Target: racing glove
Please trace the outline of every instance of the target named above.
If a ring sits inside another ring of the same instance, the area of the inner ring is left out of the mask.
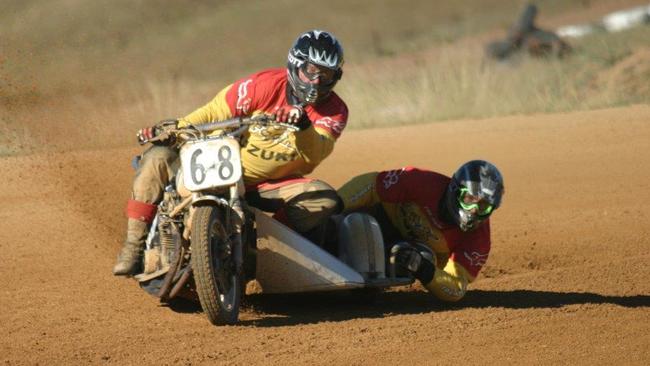
[[[276,122],[285,123],[291,124],[296,126],[302,130],[309,126],[310,124],[303,107],[300,105],[286,105],[281,107],[280,107],[273,113],[272,117]]]
[[[390,263],[398,266],[406,270],[410,273],[423,284],[428,284],[433,279],[435,272],[434,256],[432,251],[424,245],[417,243],[411,244],[407,242],[400,242],[392,246],[390,253]]]
[[[138,141],[141,145],[151,141],[153,145],[170,146],[174,143],[175,139],[166,132],[167,129],[172,128],[176,128],[177,124],[177,120],[165,120],[153,126],[145,128],[139,130],[137,134]]]

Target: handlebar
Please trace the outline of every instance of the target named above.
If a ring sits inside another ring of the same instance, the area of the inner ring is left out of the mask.
[[[202,137],[206,134],[218,130],[223,130],[236,129],[226,135],[233,137],[241,135],[250,125],[275,126],[283,128],[288,131],[294,132],[300,129],[296,126],[288,123],[276,122],[272,115],[261,114],[257,115],[233,118],[227,120],[195,125],[190,125],[180,128],[177,127],[177,121],[173,120],[166,120],[161,122],[157,128],[158,130],[153,138],[147,139],[138,134],[138,142],[143,145],[149,142],[163,141],[171,138],[175,138],[189,135],[197,139]]]
[[[198,130],[204,132],[210,132],[221,129],[226,129],[236,127],[240,127],[244,125],[259,124],[269,124],[273,121],[271,116],[266,115],[258,115],[246,117],[239,117],[226,120],[197,125],[193,126]]]

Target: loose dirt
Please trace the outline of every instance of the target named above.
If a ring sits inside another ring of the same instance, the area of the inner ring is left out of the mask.
[[[0,360],[3,365],[36,364],[223,364],[258,365],[277,364],[378,365],[401,364],[648,364],[650,360],[650,254],[650,215],[647,208],[650,200],[649,105],[596,111],[447,122],[405,127],[344,132],[333,154],[314,174],[337,187],[358,173],[412,165],[449,174],[468,159],[483,158],[494,162],[505,175],[506,192],[503,205],[493,216],[493,249],[486,267],[462,302],[450,305],[433,300],[418,285],[383,293],[374,304],[360,304],[349,297],[334,295],[302,296],[254,296],[242,313],[240,326],[212,327],[195,303],[180,303],[168,308],[139,289],[134,280],[112,277],[111,270],[124,230],[123,206],[129,194],[132,172],[128,162],[139,148],[102,148],[1,158],[3,185],[0,195],[0,274],[4,284],[0,298],[0,325],[4,334],[0,343]]]

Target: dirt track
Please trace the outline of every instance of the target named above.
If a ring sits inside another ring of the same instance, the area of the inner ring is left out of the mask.
[[[493,250],[486,268],[461,304],[440,304],[415,287],[383,294],[375,305],[358,305],[343,297],[315,296],[256,297],[243,313],[240,327],[211,327],[195,304],[180,304],[174,308],[161,306],[131,280],[112,277],[110,270],[122,239],[124,202],[128,196],[131,173],[129,162],[136,149],[114,149],[3,158],[0,163],[4,184],[0,199],[0,275],[3,280],[0,321],[4,335],[0,343],[0,359],[3,365],[26,364],[417,364],[646,364],[650,363],[650,253],[650,214],[647,209],[650,198],[650,153],[650,106],[566,114],[513,117],[475,121],[457,121],[391,129],[345,132],[332,156],[315,174],[337,186],[359,172],[413,165],[449,173],[466,160],[480,157],[495,162],[505,175],[507,191],[502,208],[493,216]]]

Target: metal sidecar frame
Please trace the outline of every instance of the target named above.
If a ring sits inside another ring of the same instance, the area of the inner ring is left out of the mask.
[[[362,213],[353,213],[339,219],[338,230],[339,253],[337,258],[284,225],[258,210],[254,209],[257,226],[257,244],[256,277],[263,293],[289,293],[319,291],[331,291],[364,288],[381,288],[411,284],[415,280],[411,277],[397,277],[394,270],[390,270],[392,264],[386,265],[384,244],[378,223],[372,216]]]

